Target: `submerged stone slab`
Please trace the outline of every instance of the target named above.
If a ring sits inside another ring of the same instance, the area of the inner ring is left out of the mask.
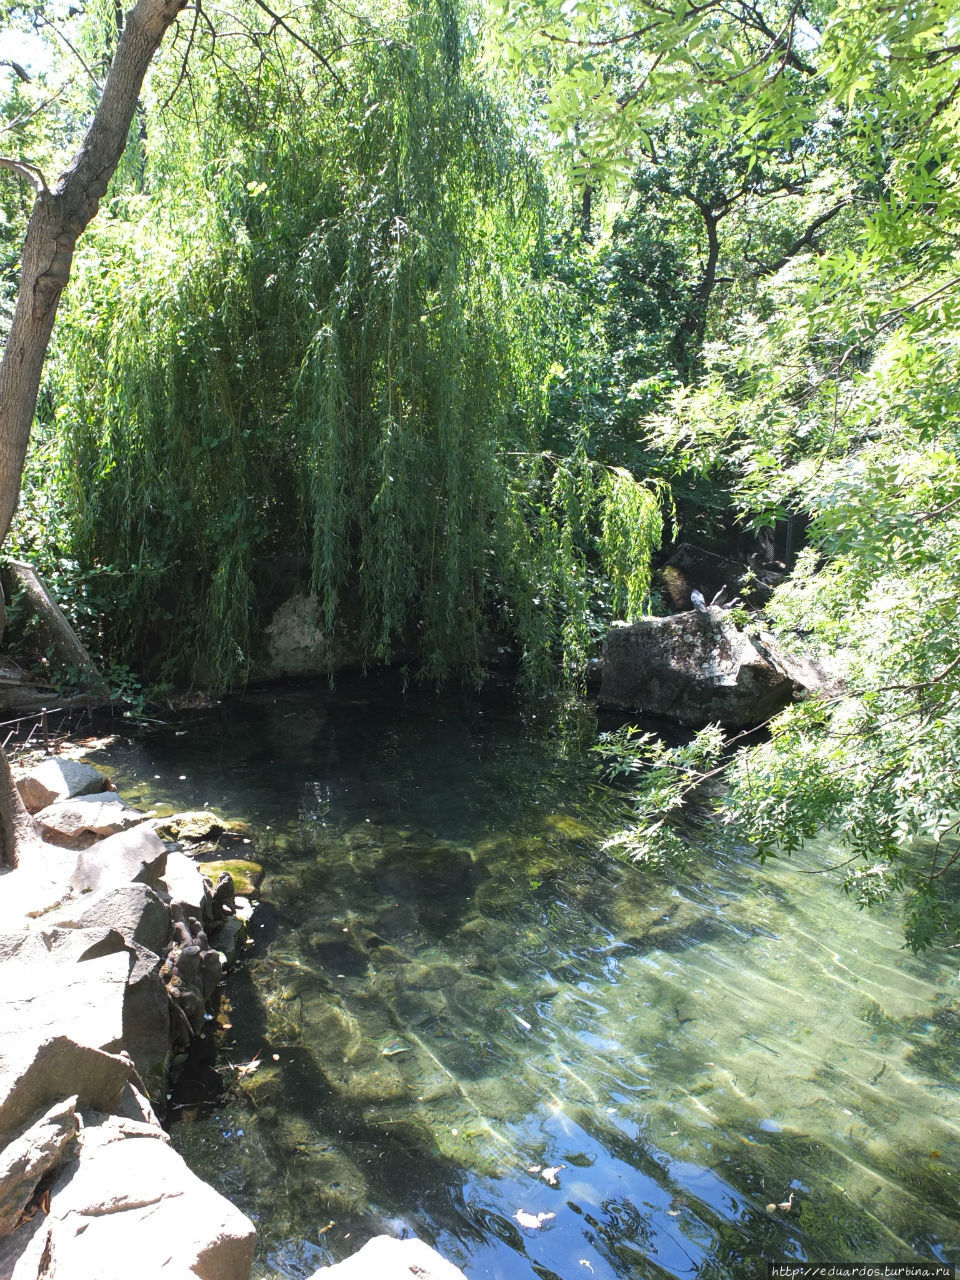
[[[784,708],[800,690],[795,680],[775,651],[773,639],[740,631],[723,610],[711,609],[701,612],[693,611],[668,617],[648,617],[631,624],[616,623],[608,633],[604,648],[603,679],[598,699],[602,706],[666,717],[697,727],[716,722],[730,727],[756,726]]]
[[[26,808],[33,814],[54,803],[80,796],[107,790],[109,785],[107,777],[91,765],[67,758],[50,758],[34,766],[17,779],[17,786]]]
[[[142,822],[144,817],[142,812],[126,804],[116,792],[105,792],[94,796],[79,796],[47,805],[34,816],[44,840],[66,847],[81,849],[93,844],[98,840],[125,830]]]
[[[463,1272],[422,1241],[415,1239],[400,1240],[385,1236],[377,1236],[370,1240],[353,1256],[332,1266],[319,1269],[309,1280],[466,1280]]]

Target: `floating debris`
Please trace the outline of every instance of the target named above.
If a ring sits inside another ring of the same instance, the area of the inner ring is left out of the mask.
[[[535,1215],[529,1213],[523,1210],[518,1210],[514,1216],[521,1226],[531,1229],[538,1229],[547,1221],[553,1219],[556,1215],[551,1212],[541,1212]]]
[[[551,1186],[558,1186],[558,1181],[557,1174],[567,1167],[563,1164],[553,1167],[549,1167],[542,1170],[540,1174],[541,1178]]]

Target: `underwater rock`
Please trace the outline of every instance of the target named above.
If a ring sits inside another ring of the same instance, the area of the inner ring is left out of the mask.
[[[398,1240],[387,1236],[377,1236],[370,1240],[353,1256],[331,1267],[321,1268],[309,1280],[409,1280],[414,1276],[421,1280],[466,1280],[463,1272],[422,1241],[415,1239]]]

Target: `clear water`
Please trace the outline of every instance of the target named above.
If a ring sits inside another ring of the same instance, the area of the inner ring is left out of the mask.
[[[622,799],[598,783],[589,749],[597,723],[587,707],[559,728],[550,704],[520,704],[497,692],[439,697],[344,679],[336,686],[261,693],[109,751],[115,778],[128,796],[184,809],[208,805],[254,823],[256,854],[268,869],[246,961],[229,981],[220,1062],[262,1061],[213,1105],[183,1107],[173,1138],[190,1163],[258,1222],[257,1280],[301,1277],[354,1251],[373,1233],[415,1234],[434,1244],[474,1280],[698,1277],[722,1280],[765,1274],[764,1258],[821,1261],[960,1260],[959,957],[913,957],[904,950],[895,913],[859,914],[814,867],[830,862],[829,849],[768,865],[705,847],[690,870],[670,879],[616,863],[598,847],[621,816]],[[552,1215],[526,1227],[515,1214]]]

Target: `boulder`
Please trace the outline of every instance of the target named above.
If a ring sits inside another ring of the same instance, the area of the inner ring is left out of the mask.
[[[49,805],[83,795],[107,790],[109,786],[107,777],[91,765],[65,758],[49,758],[34,766],[17,779],[17,786],[26,808],[32,813],[36,813]]]
[[[76,1095],[51,1107],[44,1115],[0,1151],[0,1236],[8,1235],[15,1229],[41,1178],[73,1155],[79,1133],[79,1121],[76,1111],[77,1099]]]
[[[598,699],[601,706],[667,717],[697,728],[714,722],[735,728],[758,725],[784,708],[802,689],[778,654],[772,637],[742,632],[722,609],[712,608],[703,612],[693,611],[668,617],[648,617],[631,624],[615,623],[605,641],[603,679]]]
[[[84,1142],[78,1159],[67,1165],[51,1187],[50,1210],[43,1223],[42,1240],[32,1239],[29,1246],[46,1256],[45,1269],[13,1274],[55,1280],[127,1280],[146,1271],[159,1280],[249,1280],[255,1233],[251,1222],[214,1190],[194,1175],[171,1146],[153,1136],[131,1136],[106,1119],[85,1116]]]
[[[276,609],[264,631],[266,658],[261,675],[273,678],[328,674],[346,665],[357,663],[362,659],[362,654],[342,617],[338,616],[331,630],[325,627],[322,604],[313,594],[297,591]]]
[[[122,936],[110,929],[49,929],[0,938],[0,959],[3,965],[4,982],[0,990],[0,1021],[7,1043],[36,1044],[53,1036],[65,1036],[79,1044],[118,1053],[123,1043],[123,1006],[130,961]],[[77,1087],[66,1077],[65,1083],[75,1092]]]
[[[317,1270],[309,1280],[465,1280],[464,1273],[425,1243],[416,1239],[399,1240],[388,1236],[377,1236],[367,1242],[358,1252],[342,1262]]]
[[[162,1100],[166,1086],[170,1053],[170,1014],[168,993],[160,975],[162,962],[159,956],[146,948],[133,943],[129,975],[123,1001],[123,1044],[150,1096]]]
[[[154,890],[144,883],[127,883],[82,896],[75,900],[69,909],[57,912],[51,919],[50,923],[77,928],[105,927],[113,929],[122,935],[127,945],[135,943],[159,954],[164,948],[169,938],[170,928],[169,910]]]
[[[130,882],[144,883],[156,890],[160,886],[168,855],[166,846],[157,834],[149,826],[142,824],[97,842],[85,849],[78,855],[70,886],[78,892],[85,893]]]
[[[219,859],[214,861],[206,861],[198,864],[199,870],[216,885],[222,872],[229,874],[232,880],[235,893],[248,897],[255,896],[259,885],[263,877],[263,869],[261,864],[253,861],[241,859]]]
[[[44,840],[67,848],[84,849],[101,839],[123,831],[142,822],[144,817],[142,812],[127,805],[116,792],[106,792],[93,796],[79,796],[47,805],[34,816]]]
[[[180,907],[186,916],[193,916],[200,920],[209,919],[211,896],[209,888],[196,864],[186,855],[178,851],[172,851],[167,854],[166,868],[163,875],[163,883],[169,898],[171,905]]]
[[[79,1106],[111,1112],[119,1106],[134,1073],[132,1064],[127,1058],[106,1053],[77,1042],[66,1036],[53,1036],[38,1044],[18,1043],[0,1051],[0,1145],[21,1130],[31,1117],[57,1099],[62,1099],[66,1088],[78,1097]]]

